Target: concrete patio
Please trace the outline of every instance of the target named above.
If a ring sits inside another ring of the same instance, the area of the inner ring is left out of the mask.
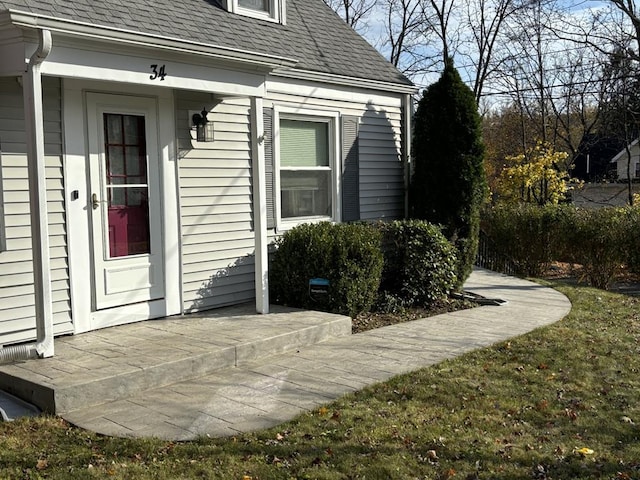
[[[465,290],[490,298],[506,300],[503,305],[479,307],[350,335],[351,320],[344,316],[274,307],[270,315],[253,315],[251,306],[234,307],[200,314],[149,321],[56,339],[56,357],[0,366],[0,388],[84,428],[108,435],[123,436],[153,436],[174,440],[190,440],[202,435],[227,436],[277,425],[301,413],[368,385],[516,336],[562,319],[571,309],[570,301],[559,292],[534,283],[484,270],[476,270],[465,284]]]

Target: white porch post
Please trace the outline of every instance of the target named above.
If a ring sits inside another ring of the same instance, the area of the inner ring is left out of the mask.
[[[253,217],[255,240],[255,281],[256,307],[257,313],[269,314],[268,269],[267,213],[266,194],[266,172],[264,146],[263,99],[259,97],[251,97],[251,106],[252,156],[253,204]]]
[[[36,324],[37,332],[37,353],[42,357],[50,357],[54,355],[53,336],[53,314],[51,285],[49,241],[47,210],[45,163],[43,113],[42,87],[40,67],[52,48],[51,33],[47,30],[39,30],[39,46],[31,58],[27,70],[23,75],[23,90],[27,143],[28,173],[30,196],[30,213],[32,242]]]

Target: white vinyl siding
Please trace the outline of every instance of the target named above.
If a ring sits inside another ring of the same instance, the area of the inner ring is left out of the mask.
[[[632,154],[629,166],[629,173],[632,179],[639,178],[638,171],[640,163],[640,146],[636,145],[632,150]],[[627,161],[627,156],[625,153],[617,163],[617,169],[618,179],[622,180],[626,180],[628,178]]]
[[[208,115],[209,121],[213,123],[214,141],[205,143],[192,140],[192,133],[189,128],[189,111],[202,110],[203,106],[210,108],[211,95],[180,91],[176,93],[177,107],[177,123],[179,156],[180,211],[182,242],[182,264],[183,308],[187,312],[249,301],[255,297],[254,263],[254,234],[252,227],[250,116],[250,103],[248,98],[226,99],[214,107]]]
[[[341,117],[350,116],[359,118],[358,130],[360,216],[361,220],[394,219],[401,218],[404,214],[404,167],[401,157],[401,143],[402,99],[401,95],[386,95],[355,89],[314,85],[307,83],[272,79],[267,82],[267,94],[265,100],[265,107],[279,105],[294,108],[314,109],[340,112]]]
[[[35,313],[29,206],[29,195],[24,116],[22,89],[14,77],[0,79],[0,141],[2,145],[2,199],[4,203],[4,218],[6,238],[6,250],[0,253],[0,345],[35,340]],[[70,306],[62,156],[61,97],[60,80],[45,77],[43,81],[47,200],[50,242],[51,270],[54,322],[55,334],[70,333],[72,329]]]
[[[640,139],[633,142],[629,145],[631,158],[628,157],[626,150],[624,150],[614,157],[613,162],[615,160],[617,177],[620,180],[626,180],[628,176],[627,166],[629,166],[629,173],[632,179],[635,178],[640,178],[638,174],[640,171],[640,149]],[[627,164],[629,160],[630,164],[628,165]]]

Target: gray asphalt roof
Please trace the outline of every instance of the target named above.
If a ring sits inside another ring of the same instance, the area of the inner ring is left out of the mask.
[[[0,11],[10,9],[137,32],[266,54],[292,58],[298,61],[296,68],[305,70],[408,85],[412,84],[359,35],[348,26],[321,0],[287,0],[286,25],[229,13],[213,0],[138,0],[134,1],[116,0],[105,0],[98,2],[94,0],[0,0]]]

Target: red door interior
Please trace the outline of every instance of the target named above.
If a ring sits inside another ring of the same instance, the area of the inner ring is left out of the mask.
[[[150,243],[146,142],[145,133],[145,116],[104,113],[106,164],[106,181],[108,208],[109,258],[150,253]]]

